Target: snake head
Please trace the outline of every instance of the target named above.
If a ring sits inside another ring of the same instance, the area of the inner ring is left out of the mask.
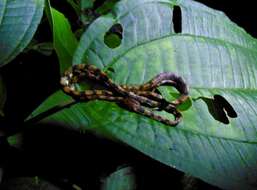
[[[63,76],[62,78],[61,76],[60,83],[62,86],[68,86],[69,84],[69,80],[67,76]]]
[[[64,86],[69,86],[71,82],[70,82],[73,76],[74,75],[70,72],[69,72],[65,73],[65,74],[62,78],[61,76],[60,83],[63,87]]]

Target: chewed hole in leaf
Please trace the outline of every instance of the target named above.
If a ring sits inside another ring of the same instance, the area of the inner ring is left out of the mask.
[[[219,95],[214,95],[214,97],[212,98],[201,97],[197,99],[201,99],[207,104],[209,112],[215,120],[217,120],[225,124],[229,124],[229,117],[231,118],[235,118],[237,117],[237,113],[236,112],[230,103],[223,97]]]
[[[214,99],[216,103],[216,104],[221,105],[222,105],[224,110],[228,116],[232,118],[236,118],[237,116],[237,114],[233,108],[225,98],[219,95],[214,95]]]
[[[112,26],[109,30],[109,31],[106,32],[104,38],[104,42],[108,47],[113,49],[119,47],[121,43],[123,36],[122,37],[123,33],[123,29],[121,24],[116,24]]]
[[[173,15],[172,20],[175,34],[176,33],[181,33],[182,31],[182,23],[181,8],[178,6],[174,6],[173,11]]]

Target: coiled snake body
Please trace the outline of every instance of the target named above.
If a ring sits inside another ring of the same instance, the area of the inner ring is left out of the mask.
[[[178,124],[181,120],[182,116],[176,107],[188,99],[188,88],[186,84],[182,78],[174,73],[170,72],[164,72],[157,75],[153,79],[146,83],[141,85],[136,86],[120,85],[115,84],[106,74],[99,69],[92,65],[88,64],[77,64],[68,69],[64,74],[60,82],[62,86],[63,91],[70,96],[79,101],[102,100],[115,102],[121,107],[133,112],[137,113],[161,122],[167,125],[174,126]],[[157,87],[162,85],[169,85],[175,87],[179,91],[180,97],[173,102],[169,102],[164,99],[161,94],[158,93]],[[82,91],[76,90],[74,85],[85,79],[91,80],[100,85],[106,88],[105,89],[91,90],[86,90]],[[163,110],[174,115],[175,119],[173,120],[168,119],[153,112],[155,110],[159,111]]]

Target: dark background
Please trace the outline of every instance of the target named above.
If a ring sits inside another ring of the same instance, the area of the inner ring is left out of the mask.
[[[235,1],[215,0],[196,0],[212,8],[223,11],[232,21],[238,24],[238,25],[242,27],[250,34],[254,37],[257,38],[257,16],[256,5],[255,1],[248,0],[240,1]]]
[[[130,147],[114,142],[107,140],[93,134],[85,134],[83,137],[76,132],[67,130],[57,126],[51,125],[39,125],[30,127],[24,132],[22,149],[18,150],[7,146],[4,140],[0,141],[1,153],[0,163],[5,167],[5,180],[17,176],[39,176],[61,186],[65,189],[71,189],[71,186],[74,182],[84,189],[99,189],[99,183],[102,178],[114,171],[121,165],[132,165],[136,174],[138,185],[138,189],[167,189],[166,187],[177,189],[183,189],[183,173],[168,167],[146,156]],[[14,130],[22,126],[22,121],[30,113],[49,95],[59,88],[59,78],[58,61],[55,54],[49,57],[44,56],[36,52],[29,52],[29,54],[21,54],[11,63],[6,66],[0,71],[3,77],[7,87],[7,102],[5,108],[6,118],[0,121],[1,128],[9,130]],[[257,12],[254,8],[255,1],[241,1],[237,2],[233,1],[215,0],[198,0],[211,7],[223,11],[233,21],[243,28],[254,37],[257,37]],[[40,41],[51,41],[51,35],[47,21],[44,19],[35,36]],[[57,7],[64,13],[71,13],[67,16],[74,24],[78,21],[69,6],[62,1],[52,1],[53,6]],[[199,180],[195,183],[196,189],[218,189]]]

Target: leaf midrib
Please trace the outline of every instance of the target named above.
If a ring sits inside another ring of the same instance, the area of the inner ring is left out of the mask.
[[[108,68],[113,66],[118,60],[129,52],[141,46],[143,46],[149,43],[150,43],[161,40],[172,37],[189,37],[203,39],[216,42],[229,44],[229,45],[240,48],[240,49],[244,49],[248,51],[251,51],[257,54],[257,50],[242,46],[238,44],[230,42],[230,41],[223,40],[216,38],[212,38],[205,36],[198,35],[186,34],[171,34],[164,36],[160,38],[156,38],[148,41],[147,42],[143,42],[134,46],[130,48],[129,48],[121,54],[114,58],[113,57],[113,61],[112,61],[107,65],[106,66],[105,71]]]

